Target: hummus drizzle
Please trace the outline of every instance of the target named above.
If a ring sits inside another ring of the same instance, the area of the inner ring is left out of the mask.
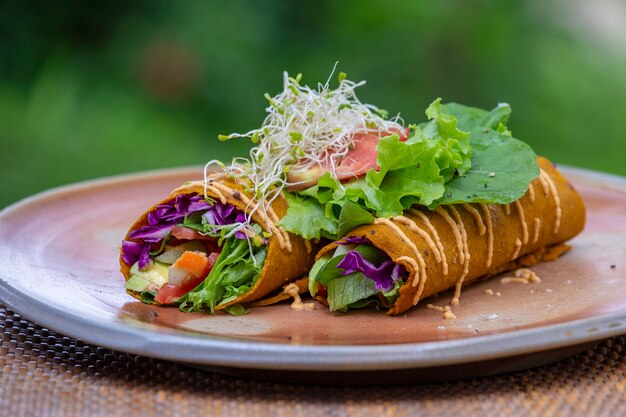
[[[412,267],[416,274],[416,275],[412,282],[415,282],[417,277],[419,276],[419,272],[420,268],[417,262],[412,258],[408,256],[402,256],[396,259],[396,263],[404,263],[408,264]],[[423,291],[424,284],[421,284],[412,301],[413,305],[417,304]],[[425,279],[423,282],[425,283]],[[425,269],[424,274],[425,276]]]
[[[521,277],[526,279],[530,282],[535,283],[541,283],[542,281],[533,271],[527,268],[518,268],[513,274],[517,277]]]
[[[518,237],[515,242],[515,247],[514,252],[511,258],[512,261],[518,257],[522,247],[522,242]]]
[[[546,196],[547,198],[550,194],[550,190],[545,178],[543,174],[545,172],[542,170],[540,170],[540,174],[539,179],[540,183],[541,183],[545,198]]]
[[[453,305],[458,305],[461,293],[462,284],[466,277],[469,271],[470,256],[467,237],[467,233],[464,224],[460,215],[456,208],[452,205],[450,205],[449,208],[453,215],[456,223],[461,233],[463,246],[464,258],[463,273],[457,281],[455,285],[455,292],[453,297],[450,303]]]
[[[207,184],[205,184],[205,196],[207,193],[207,191],[211,191],[212,193],[216,195],[222,204],[227,204],[227,201],[225,197],[218,188],[214,187],[216,183],[210,182]]]
[[[458,255],[461,263],[464,263],[464,256],[463,243],[461,234],[458,229],[458,227],[454,221],[446,211],[440,206],[435,209],[436,213],[440,214],[449,225],[452,229],[456,242]]]
[[[274,223],[278,223],[279,219],[271,205],[269,205],[266,210],[266,211],[271,219]],[[282,234],[285,239],[288,243],[288,251],[291,252],[291,245],[290,238],[288,232],[284,229],[285,228],[281,226],[277,228]],[[308,243],[308,239],[304,241]],[[274,199],[272,199],[273,203]]]
[[[529,235],[527,224],[525,219],[525,215],[523,207],[520,202],[520,200],[518,200],[514,203],[520,218],[520,222],[522,227],[523,244],[527,244],[528,243]]]
[[[533,271],[527,268],[520,268],[514,271],[514,277],[505,277],[500,279],[500,282],[504,284],[509,283],[519,283],[523,284],[534,283],[541,283],[542,281]]]
[[[552,179],[546,171],[541,170],[540,176],[543,176],[550,190],[550,194],[552,195],[555,205],[556,213],[556,218],[553,233],[556,234],[560,228],[562,212],[560,201],[560,198],[555,185]]]
[[[424,239],[435,256],[437,262],[440,263],[442,262],[441,254],[438,248],[427,232],[422,229],[412,220],[404,216],[400,215],[392,218],[394,220],[407,226],[414,232]]]
[[[283,234],[281,230],[277,228],[274,222],[271,221],[266,213],[262,210],[258,210],[257,213],[260,219],[266,226],[277,238],[281,249],[287,249],[288,253],[292,251],[292,247],[288,234]],[[230,187],[220,183],[213,183],[212,186],[221,190],[229,193],[233,191]],[[240,192],[240,199],[246,206],[250,206],[250,199],[244,194]]]
[[[467,203],[461,203],[462,207],[469,213],[474,217],[474,219],[478,226],[479,230],[479,235],[482,236],[486,233],[486,228],[484,223],[478,210],[469,204]]]
[[[528,280],[520,277],[505,277],[500,279],[500,282],[503,284],[513,283],[528,284],[529,282]]]
[[[426,308],[435,311],[444,313],[443,314],[443,318],[447,320],[453,319],[457,317],[453,314],[453,313],[450,306],[445,306],[443,307],[431,304],[427,304]]]
[[[406,244],[410,247],[414,255],[414,259],[419,263],[419,268],[416,269],[416,274],[411,284],[414,288],[420,283],[419,289],[417,294],[420,295],[424,285],[426,278],[425,262],[421,254],[415,245],[398,226],[388,219],[384,218],[376,218],[373,224],[380,224],[388,227]]]
[[[290,309],[296,311],[310,311],[315,309],[315,303],[303,303],[299,294],[299,287],[294,283],[290,283],[289,285],[285,286],[283,292],[291,297],[295,300],[291,303]]]
[[[487,226],[488,248],[488,253],[486,265],[488,269],[491,266],[493,257],[493,242],[494,244],[493,227],[489,208],[485,203],[480,203],[479,205],[483,211],[486,220]]]
[[[541,229],[542,221],[540,218],[534,218],[534,232],[532,244],[533,242],[533,244],[537,242],[539,238],[540,230]]]
[[[448,264],[444,248],[439,235],[435,228],[432,224],[427,216],[421,211],[417,209],[412,208],[408,210],[411,213],[418,216],[424,223],[434,238],[442,260],[443,272],[444,276],[448,274]]]
[[[271,206],[268,206],[265,211],[266,211],[270,219],[275,223],[279,221],[279,219],[275,212]]]

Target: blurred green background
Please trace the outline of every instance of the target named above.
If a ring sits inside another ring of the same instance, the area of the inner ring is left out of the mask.
[[[381,1],[364,0],[297,2],[287,0],[167,1],[46,2],[34,1],[0,2],[0,207],[48,187],[90,178],[150,169],[203,163],[212,158],[230,159],[235,154],[247,153],[249,145],[244,140],[221,143],[216,138],[219,133],[243,132],[258,126],[264,117],[265,93],[276,94],[281,88],[282,71],[303,72],[305,83],[325,82],[335,62],[354,80],[367,80],[358,97],[402,116],[408,122],[424,120],[423,110],[435,97],[488,108],[504,100],[514,107],[510,125],[515,136],[531,144],[537,152],[562,163],[626,175],[626,2],[620,0],[488,1]]]

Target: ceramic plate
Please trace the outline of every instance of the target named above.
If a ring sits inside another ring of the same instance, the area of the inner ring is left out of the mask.
[[[577,169],[562,169],[583,196],[589,213],[585,231],[571,242],[573,249],[558,261],[540,264],[532,269],[544,280],[537,284],[502,284],[498,277],[464,288],[461,305],[455,308],[456,320],[444,320],[439,313],[420,306],[399,317],[388,317],[374,310],[353,311],[348,314],[332,313],[322,308],[308,312],[291,312],[289,303],[251,310],[247,316],[186,314],[175,309],[143,305],[123,292],[124,279],[118,271],[118,247],[129,225],[145,210],[186,180],[202,178],[199,167],[109,178],[55,189],[35,196],[4,209],[0,215],[0,302],[39,324],[85,341],[132,353],[189,363],[231,373],[258,375],[269,372],[288,380],[341,373],[386,374],[439,375],[438,379],[493,373],[537,365],[574,353],[596,340],[626,332],[626,179]],[[450,298],[448,293],[430,302],[443,304]],[[501,296],[486,294],[488,288]]]

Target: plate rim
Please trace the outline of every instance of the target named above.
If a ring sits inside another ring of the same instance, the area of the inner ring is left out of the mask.
[[[377,345],[301,345],[241,339],[213,338],[209,335],[170,329],[166,332],[141,328],[119,321],[107,322],[81,317],[47,304],[12,286],[10,277],[0,276],[0,302],[13,311],[41,326],[52,329],[62,334],[90,343],[124,352],[161,359],[205,365],[270,370],[311,371],[377,371],[445,366],[511,357],[590,342],[626,333],[626,311],[608,313],[598,317],[579,319],[527,329],[521,329],[451,340]],[[146,171],[100,178],[56,187],[33,195],[10,205],[0,211],[0,220],[27,205],[57,194],[77,192],[86,187],[116,184],[161,176],[168,176],[199,169],[199,165]],[[566,174],[575,175],[577,179],[608,182],[607,186],[626,193],[626,177],[587,169],[560,165],[559,169]]]

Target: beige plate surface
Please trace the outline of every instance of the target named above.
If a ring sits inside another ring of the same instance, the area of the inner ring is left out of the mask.
[[[584,197],[588,210],[588,223],[583,233],[571,242],[574,249],[556,262],[541,264],[532,269],[544,280],[538,284],[504,284],[496,277],[464,289],[460,305],[454,311],[458,319],[445,321],[438,313],[419,306],[403,316],[392,318],[374,310],[353,311],[348,314],[335,314],[321,308],[311,312],[293,312],[287,304],[254,309],[246,316],[186,314],[174,308],[160,308],[138,303],[123,291],[123,276],[118,272],[118,246],[128,226],[146,209],[184,181],[201,177],[200,169],[190,168],[119,177],[78,184],[42,193],[7,208],[0,215],[0,301],[35,322],[80,339],[128,352],[208,366],[283,370],[346,371],[364,371],[434,367],[490,360],[563,348],[626,332],[626,179],[577,169],[563,169],[567,176]],[[429,302],[442,305],[448,301],[449,293]],[[502,296],[485,294],[488,288]]]

